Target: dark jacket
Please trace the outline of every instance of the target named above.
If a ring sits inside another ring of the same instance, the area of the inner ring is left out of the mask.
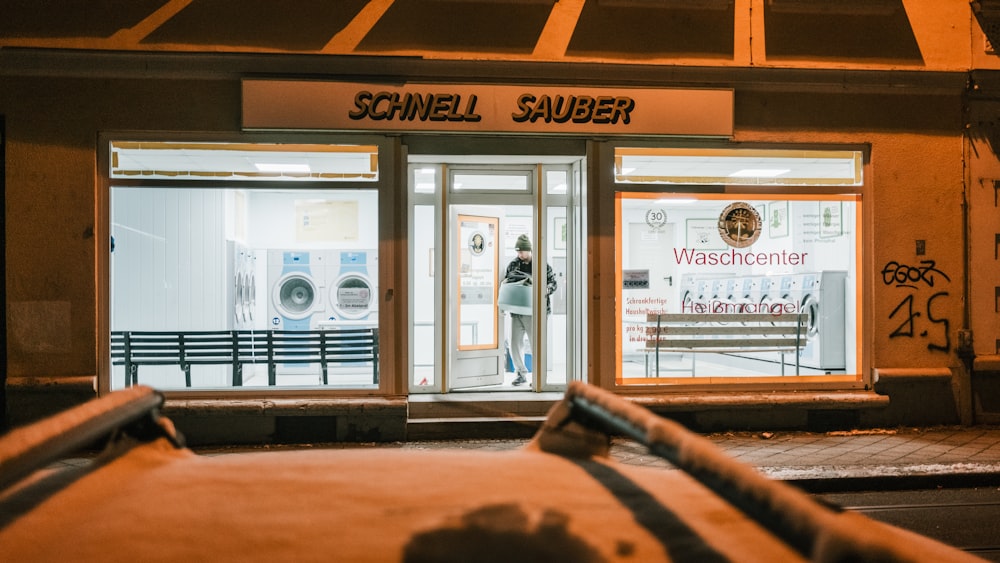
[[[505,272],[505,280],[509,282],[515,282],[531,276],[533,262],[524,261],[519,258],[515,257],[508,265]],[[546,313],[551,313],[551,304],[550,295],[557,289],[557,283],[551,266],[546,264]]]

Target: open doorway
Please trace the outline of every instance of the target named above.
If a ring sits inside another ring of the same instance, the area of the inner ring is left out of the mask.
[[[571,272],[583,267],[578,252],[580,224],[574,212],[581,190],[581,162],[540,163],[535,161],[524,164],[455,162],[439,156],[441,162],[410,162],[411,234],[411,392],[498,391],[559,391],[580,372],[582,346],[571,334],[571,327],[581,323],[582,307],[577,304],[582,291],[570,281],[584,278]]]

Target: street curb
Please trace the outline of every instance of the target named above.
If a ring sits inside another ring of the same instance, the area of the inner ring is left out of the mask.
[[[953,473],[926,474],[845,476],[808,478],[775,479],[789,484],[811,494],[851,492],[916,490],[958,488],[1000,487],[1000,472],[957,472]]]

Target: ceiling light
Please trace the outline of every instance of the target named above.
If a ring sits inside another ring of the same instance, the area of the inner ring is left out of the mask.
[[[750,178],[758,178],[775,177],[790,172],[790,169],[742,169],[728,175],[729,177]]]
[[[308,173],[311,171],[308,164],[286,163],[254,163],[254,165],[259,171],[266,172],[278,172],[301,173]]]

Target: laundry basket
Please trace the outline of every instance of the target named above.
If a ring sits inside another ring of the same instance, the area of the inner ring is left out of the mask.
[[[513,282],[508,282],[504,281],[500,286],[498,298],[498,308],[502,311],[516,314],[527,315],[532,315],[532,288],[523,281]]]

